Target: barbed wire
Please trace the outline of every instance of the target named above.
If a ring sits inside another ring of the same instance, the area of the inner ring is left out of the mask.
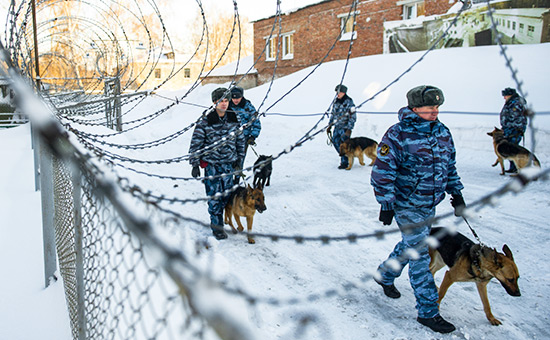
[[[358,288],[373,277],[365,274],[359,280],[349,281],[336,288],[329,288],[323,292],[315,293],[299,298],[293,297],[284,299],[273,297],[263,297],[254,296],[241,289],[233,287],[230,283],[222,281],[215,283],[223,289],[236,295],[241,296],[251,304],[264,303],[275,305],[303,303],[315,301],[320,298],[330,298],[348,293],[352,289]],[[464,212],[466,216],[472,211],[477,211],[488,206],[492,206],[505,194],[519,192],[532,182],[540,179],[547,180],[550,174],[550,169],[544,170],[536,170],[529,169],[521,172],[502,187],[469,204]],[[161,206],[161,202],[176,203],[192,203],[217,197],[201,197],[197,199],[189,199],[167,198],[161,195],[157,195],[130,184],[128,179],[118,176],[119,189],[125,190],[154,208],[171,215],[183,222],[190,223],[209,228],[209,224]],[[268,239],[274,242],[286,240],[301,244],[308,242],[318,242],[327,245],[333,242],[342,242],[355,243],[359,240],[370,239],[380,239],[390,234],[400,232],[399,229],[392,228],[364,234],[350,234],[342,236],[319,235],[313,236],[254,233],[245,233],[249,236]],[[113,160],[122,160],[119,155],[109,153],[94,146],[89,140],[101,143],[116,148],[142,148],[158,146],[174,139],[190,129],[193,125],[189,126],[170,135],[151,142],[132,145],[124,145],[104,142],[98,139],[118,135],[95,135],[80,131],[67,123],[66,128],[75,134],[82,143],[100,159],[115,165]],[[463,6],[451,24],[427,51],[403,73],[381,90],[358,106],[359,107],[371,100],[397,82],[414,67],[443,39],[448,35],[449,29],[455,25],[459,16],[466,8],[467,2],[463,1]],[[273,158],[273,162],[282,156],[290,153],[326,129],[326,126],[319,129],[323,116],[317,123],[293,144],[283,150]],[[505,58],[507,67],[511,70],[515,83],[522,95],[526,95],[521,90],[522,83],[512,65],[512,59],[508,57],[501,41],[497,37],[497,42]],[[452,213],[437,215],[431,221],[423,222],[432,224],[449,217]],[[168,258],[180,260],[179,255],[156,244],[166,252]],[[535,128],[530,118],[529,127],[532,133],[533,151],[536,144],[534,136]],[[145,229],[136,231],[147,238],[151,230]],[[497,25],[492,16],[492,9],[490,9],[492,28],[496,33]],[[234,1],[236,22],[240,24],[236,2]],[[158,110],[155,114],[148,116],[151,120],[161,115]],[[102,177],[106,174],[96,169],[95,176]],[[410,249],[406,256],[414,257],[414,249]],[[189,178],[165,177],[170,179],[192,180]],[[262,115],[286,115],[283,113],[266,113]],[[83,163],[89,162],[84,156],[78,160]],[[347,62],[340,82],[343,81],[347,67]],[[280,0],[277,4],[278,17],[280,14]],[[22,65],[28,68],[28,64],[23,57]],[[403,228],[414,228],[418,225],[403,226]],[[198,269],[190,267],[197,274],[201,274]],[[16,50],[22,47],[15,44],[12,48]],[[288,93],[279,98],[275,103],[281,101]],[[14,13],[22,11],[22,6],[17,10],[13,9]],[[310,113],[309,115],[324,115],[324,113]],[[358,2],[354,1],[350,10],[356,6]],[[433,239],[426,239],[425,243],[432,243]],[[281,25],[280,18],[276,18],[279,23],[279,34]],[[449,113],[457,113],[461,114],[467,112],[455,111]],[[362,111],[358,113],[374,114],[370,112]],[[9,52],[15,56],[21,56],[17,53]],[[266,93],[266,99],[270,91],[271,86]],[[15,32],[11,31],[10,36],[14,36]],[[388,114],[382,111],[377,114]],[[476,113],[480,114],[495,114],[493,113]],[[149,120],[138,126],[145,125]],[[206,26],[204,13],[202,15]],[[348,58],[351,53],[351,43]],[[170,163],[164,160],[160,163]],[[126,169],[134,171],[127,167],[122,166]],[[490,7],[490,0],[486,4]],[[251,170],[251,167],[242,170]],[[175,104],[179,104],[177,98]],[[159,161],[149,161],[155,163]],[[224,175],[234,175],[234,173]]]
[[[305,142],[312,139],[316,135],[322,131],[324,131],[326,127],[323,128],[316,131],[315,130],[319,123],[319,121],[315,126],[302,137],[295,144],[284,150],[274,157],[273,160],[277,159],[283,155],[292,152],[295,148],[300,146]],[[424,58],[427,53],[434,49],[436,44],[440,41],[448,34],[449,28],[456,24],[456,20],[461,13],[466,7],[465,3],[451,24],[427,52],[407,69],[405,73],[408,72]],[[131,186],[133,192],[139,192],[149,199],[152,200],[164,200],[172,202],[178,201],[178,198],[165,198],[162,196],[155,196],[151,194],[143,194],[144,193],[148,193],[148,191],[142,190],[135,186]],[[280,235],[265,235],[257,234],[258,237],[264,237],[272,239],[284,239],[288,236]],[[310,240],[309,238],[299,236],[295,237],[289,237],[296,241]],[[384,90],[399,80],[403,76],[401,75],[385,87]],[[328,239],[324,236],[311,239],[315,241],[326,240]],[[196,200],[185,200],[185,202],[196,202]],[[361,104],[361,105],[375,97],[376,93],[374,96]],[[149,161],[152,163],[158,163],[158,161]],[[207,196],[202,199],[209,199]],[[163,162],[169,162],[172,160],[164,161]],[[178,178],[182,180],[187,178]],[[228,174],[233,175],[236,173]],[[351,237],[355,239],[355,236]],[[379,92],[380,94],[383,90]]]

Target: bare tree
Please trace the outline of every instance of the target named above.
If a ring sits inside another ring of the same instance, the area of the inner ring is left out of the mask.
[[[204,17],[197,11],[195,18],[190,24],[188,29],[191,48],[194,50],[198,48],[198,54],[196,58],[202,61],[205,60],[205,71],[209,71],[216,66],[221,66],[235,61],[253,53],[253,33],[252,26],[246,17],[242,17],[233,12],[223,11],[211,6],[209,9],[204,11]]]

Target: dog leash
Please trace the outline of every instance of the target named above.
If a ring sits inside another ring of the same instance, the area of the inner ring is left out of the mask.
[[[332,131],[328,131],[327,134],[327,145],[333,145],[332,138]]]
[[[255,153],[256,157],[259,157],[258,153],[256,152],[252,145],[249,145],[249,148],[252,149],[253,152]]]
[[[476,239],[480,245],[484,245],[483,244],[480,239],[476,232],[475,231],[471,226],[467,219],[463,216],[462,217],[466,223]]]

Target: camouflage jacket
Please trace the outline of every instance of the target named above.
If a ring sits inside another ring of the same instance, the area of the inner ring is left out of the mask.
[[[518,95],[514,95],[506,101],[500,113],[500,120],[501,126],[504,131],[505,137],[516,134],[523,135],[526,129],[527,123],[527,118],[525,114],[525,107],[526,103],[524,99]]]
[[[235,113],[232,111],[228,110],[223,118],[219,117],[215,109],[209,111],[205,111],[202,118],[198,122],[195,127],[190,144],[189,152],[191,156],[189,160],[192,166],[199,165],[200,159],[212,164],[233,163],[235,160],[244,158],[244,139],[243,134],[238,131],[241,124]],[[230,132],[235,132],[235,135],[231,136]],[[221,140],[227,138],[226,142]]]
[[[356,112],[350,113],[350,109],[355,107],[353,100],[349,96],[345,95],[342,99],[336,99],[333,104],[332,108],[332,112],[330,117],[329,124],[334,124],[336,129],[346,129],[352,130],[356,121]]]
[[[261,124],[259,118],[257,118],[257,112],[255,108],[250,101],[243,97],[240,103],[236,106],[231,100],[230,103],[229,109],[237,113],[240,119],[242,125],[243,125],[249,122],[253,119],[255,119],[251,124],[244,129],[244,136],[245,140],[251,137],[256,138],[259,136],[261,129]]]
[[[463,187],[457,172],[455,157],[456,152],[451,134],[448,128],[438,120],[432,122],[423,119],[407,107],[399,111],[399,122],[388,129],[379,144],[377,156],[371,175],[371,181],[377,201],[381,204],[383,210],[390,210],[396,207],[405,209],[410,208],[432,208],[442,201],[446,192],[450,194],[460,194]]]

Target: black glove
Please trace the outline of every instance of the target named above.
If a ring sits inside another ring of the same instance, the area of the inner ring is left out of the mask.
[[[379,216],[379,221],[383,222],[383,225],[391,225],[393,218],[395,214],[394,210],[382,210],[381,208]]]
[[[349,129],[348,128],[345,132],[345,135],[349,138],[351,136],[351,132],[353,132]]]
[[[327,134],[327,135],[331,134],[332,130],[331,132],[331,126],[329,126],[329,128],[328,126],[326,130]]]
[[[253,137],[249,137],[247,141],[247,144],[250,145],[256,145],[255,142],[255,138]]]
[[[466,206],[462,195],[460,194],[454,194],[452,195],[451,196],[451,204],[454,208],[454,215],[457,216],[462,216],[463,211]]]
[[[200,171],[199,166],[193,166],[191,174],[192,174],[192,177],[196,178],[200,176]]]

